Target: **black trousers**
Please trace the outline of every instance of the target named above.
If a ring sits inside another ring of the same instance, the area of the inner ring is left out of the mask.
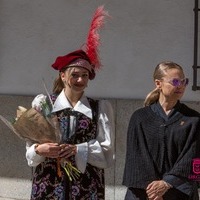
[[[148,198],[145,190],[144,189],[132,188],[128,188],[127,191],[126,195],[124,200],[148,200]],[[165,194],[164,193],[163,200],[196,200],[196,198],[191,198],[187,195],[174,188],[169,189]]]

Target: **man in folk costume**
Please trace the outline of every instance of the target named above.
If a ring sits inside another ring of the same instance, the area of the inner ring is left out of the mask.
[[[111,104],[106,100],[94,100],[84,95],[84,90],[87,86],[88,80],[94,79],[96,71],[101,65],[98,55],[99,38],[98,31],[104,23],[104,20],[108,15],[103,6],[99,6],[94,15],[88,35],[85,49],[80,49],[72,52],[64,56],[58,56],[52,67],[59,71],[59,76],[55,81],[51,97],[53,104],[52,114],[57,116],[61,134],[61,138],[60,142],[52,143],[43,143],[36,144],[32,142],[27,142],[26,148],[27,148],[26,156],[29,166],[36,167],[33,177],[33,183],[31,196],[31,200],[42,200],[46,199],[57,200],[105,200],[104,168],[110,167],[114,159],[114,117]]]

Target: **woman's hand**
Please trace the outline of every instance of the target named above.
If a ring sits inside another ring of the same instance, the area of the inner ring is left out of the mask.
[[[41,156],[52,158],[58,158],[59,156],[59,155],[61,148],[58,143],[44,143],[42,144],[36,144],[35,147],[35,152]]]
[[[77,147],[75,145],[69,144],[62,144],[60,145],[61,149],[59,155],[60,158],[66,158],[66,159],[76,154],[77,152]]]
[[[165,181],[161,180],[157,181],[154,181],[149,184],[146,189],[146,192],[149,200],[160,200],[164,199],[162,197],[165,193],[170,187]]]

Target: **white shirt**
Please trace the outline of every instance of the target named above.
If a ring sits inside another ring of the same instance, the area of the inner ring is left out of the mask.
[[[96,139],[93,139],[88,142],[76,144],[77,148],[77,154],[75,155],[75,159],[77,167],[84,174],[87,162],[94,166],[101,168],[105,168],[109,167],[113,164],[114,158],[114,139],[115,141],[114,132],[114,115],[112,107],[109,101],[105,100],[99,100],[99,107],[98,126],[97,135]],[[77,111],[82,113],[91,119],[92,119],[92,111],[89,103],[87,97],[83,95],[74,107],[72,107],[65,95],[63,90],[59,95],[56,100],[54,104],[52,112],[55,112],[66,108],[70,108],[75,111]],[[36,166],[45,160],[45,157],[39,155],[35,153],[35,148],[34,150],[35,145],[30,142],[26,142],[26,157],[29,166]],[[70,134],[73,135],[74,131],[75,125],[73,117],[72,118],[70,128]]]

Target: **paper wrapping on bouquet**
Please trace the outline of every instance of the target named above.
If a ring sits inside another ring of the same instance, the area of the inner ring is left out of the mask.
[[[52,142],[60,143],[61,139],[61,137],[58,120],[56,115],[52,115],[51,117],[46,118],[39,112],[33,108],[32,108],[22,113],[24,114],[20,113],[20,117],[13,124],[8,121],[7,119],[0,115],[0,119],[20,138],[26,140],[32,141],[33,142],[43,144],[41,143]],[[71,162],[68,161],[63,158],[57,158],[57,172],[59,177],[63,176],[62,175],[61,171],[61,167],[63,168],[69,178],[70,181],[79,177],[81,172],[74,166],[72,166]]]
[[[22,139],[27,140],[29,140],[33,142],[41,143],[52,142],[60,142],[60,134],[59,127],[56,114],[55,116],[52,116],[47,119],[41,113],[37,111],[33,108],[31,108],[23,113],[19,118],[19,119],[12,124],[2,116],[0,116],[0,118],[16,135]]]

